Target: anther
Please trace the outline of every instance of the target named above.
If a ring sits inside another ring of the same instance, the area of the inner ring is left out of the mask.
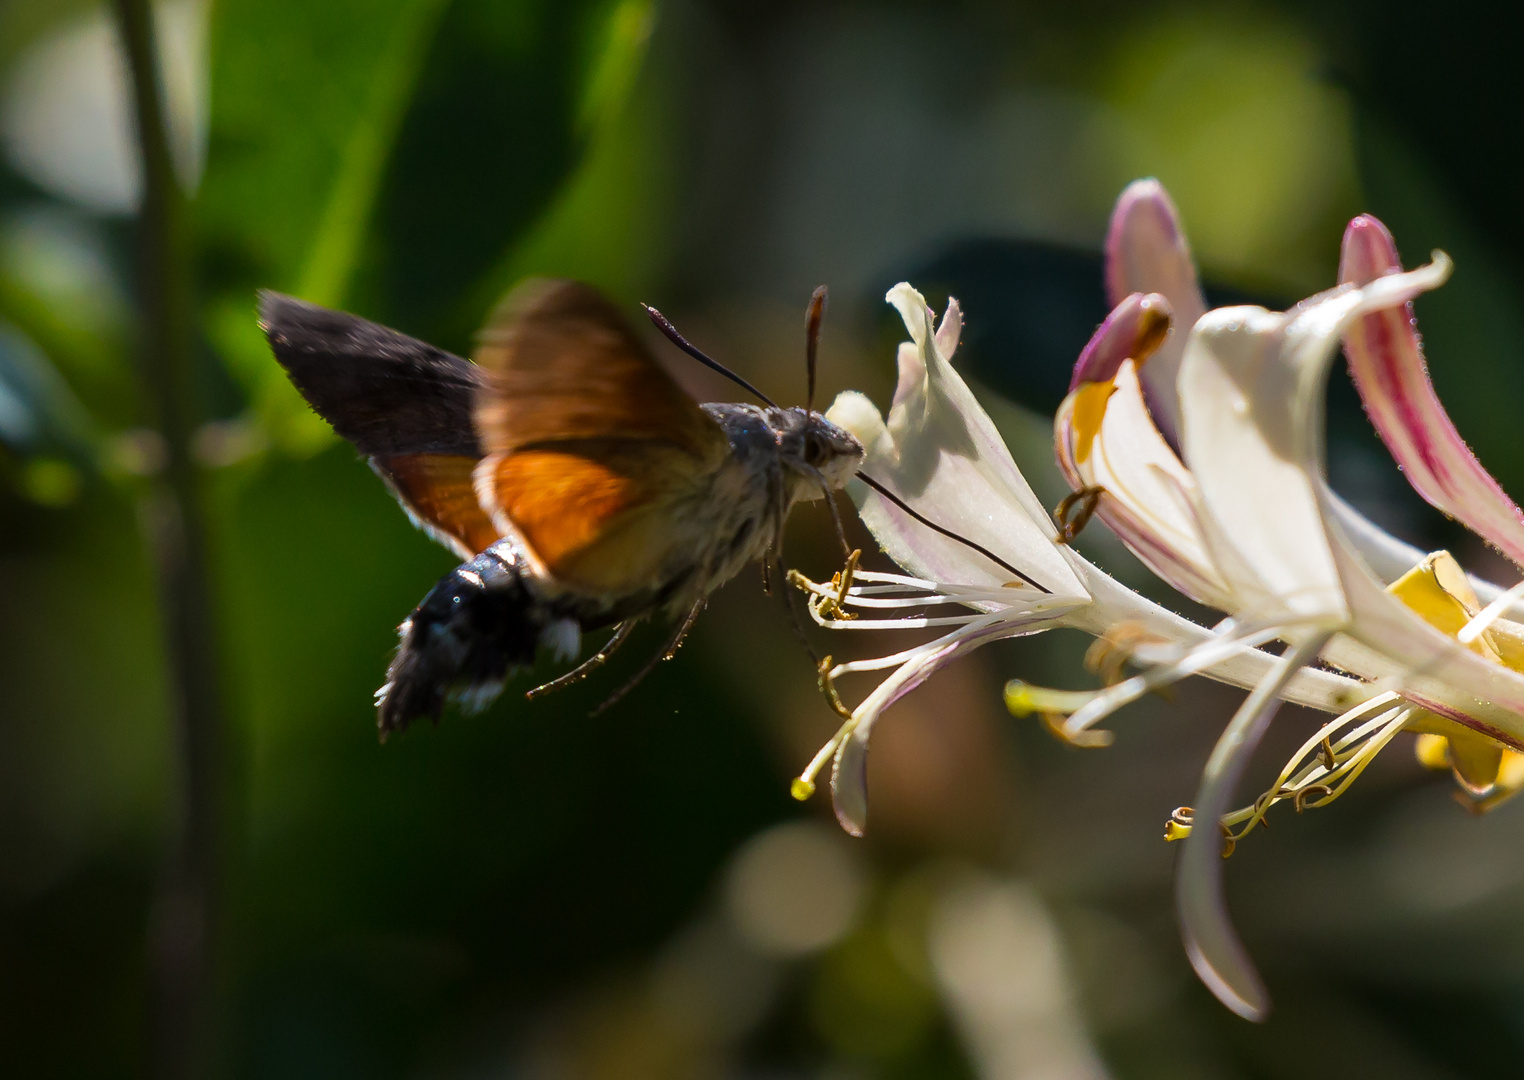
[[[1087,650],[1084,659],[1086,669],[1100,676],[1106,686],[1112,686],[1121,680],[1124,668],[1138,645],[1158,640],[1139,623],[1124,622],[1118,624],[1096,639]]]
[[[843,570],[832,576],[831,587],[836,590],[836,596],[820,598],[813,606],[817,614],[823,618],[845,621],[857,618],[855,614],[846,610],[844,606],[848,593],[852,587],[861,552],[860,548],[852,551]]]
[[[1192,830],[1194,812],[1192,808],[1183,806],[1175,809],[1166,823],[1164,838],[1166,842],[1172,842],[1188,838]]]
[[[1094,699],[1096,693],[1085,691],[1062,691],[1033,686],[1020,680],[1011,680],[1004,689],[1004,701],[1009,711],[1019,719],[1037,713],[1049,732],[1066,744],[1082,748],[1100,748],[1112,745],[1114,734],[1103,730],[1089,730],[1073,733],[1066,730],[1065,719]]]
[[[1277,798],[1280,793],[1276,792],[1265,792],[1256,799],[1253,805],[1253,815],[1250,820],[1252,824],[1256,822],[1268,830],[1269,820],[1264,816],[1268,808]]]
[[[1337,764],[1337,759],[1329,738],[1325,735],[1321,741],[1320,746],[1320,752],[1323,766],[1327,772],[1332,772]]]
[[[1138,367],[1163,344],[1171,329],[1172,313],[1166,298],[1159,294],[1150,294],[1142,298],[1138,318],[1138,326],[1130,357]]]
[[[835,687],[831,672],[833,664],[833,657],[828,655],[821,660],[818,669],[818,684],[821,691],[834,711],[840,716],[849,721],[853,719],[853,714],[842,702]]]
[[[1100,486],[1087,486],[1070,493],[1058,504],[1052,516],[1059,533],[1058,543],[1068,545],[1079,535],[1095,512],[1106,489]]]
[[[1307,807],[1307,800],[1314,796],[1332,796],[1333,791],[1329,786],[1322,784],[1313,784],[1298,790],[1294,797],[1294,806],[1297,813],[1302,813]]]
[[[1039,710],[1038,715],[1045,729],[1056,738],[1067,745],[1083,749],[1098,749],[1110,746],[1114,740],[1113,732],[1101,730],[1088,730],[1073,734],[1065,730],[1066,715],[1053,711]]]
[[[1187,838],[1193,829],[1195,810],[1188,806],[1180,806],[1173,811],[1166,825],[1165,840],[1170,841]],[[1225,860],[1234,852],[1236,845],[1236,838],[1226,823],[1219,821],[1219,827],[1224,839],[1222,856]]]

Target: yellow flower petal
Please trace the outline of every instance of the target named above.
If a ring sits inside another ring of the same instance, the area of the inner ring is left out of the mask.
[[[1083,383],[1074,393],[1072,420],[1074,440],[1074,452],[1076,461],[1082,464],[1089,458],[1093,442],[1100,432],[1108,401],[1116,389],[1115,382],[1108,380],[1104,382]]]
[[[1481,606],[1463,571],[1448,551],[1437,551],[1428,556],[1386,589],[1432,626],[1449,635],[1456,635],[1480,612]],[[1495,661],[1501,662],[1489,629],[1478,636],[1469,646],[1474,651]]]
[[[1446,771],[1451,767],[1448,749],[1448,742],[1444,736],[1425,732],[1418,734],[1415,744],[1415,756],[1422,766],[1435,771]]]

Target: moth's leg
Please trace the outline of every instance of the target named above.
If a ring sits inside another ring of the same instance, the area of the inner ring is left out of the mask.
[[[620,700],[640,683],[659,663],[672,659],[682,644],[706,604],[705,600],[701,599],[693,605],[663,649],[651,658],[629,681],[591,712],[589,716],[597,716]]]
[[[783,607],[795,636],[814,663],[818,666],[820,659],[809,639],[793,602],[792,589],[783,589],[781,597]],[[778,574],[784,581],[789,580],[780,556],[776,563]]]
[[[835,497],[835,493],[822,481],[821,489],[832,519],[835,531],[842,548],[843,554],[850,558],[852,549],[847,537],[842,516]]]
[[[548,693],[561,689],[579,682],[603,665],[616,650],[629,638],[637,623],[638,619],[627,619],[617,624],[613,634],[600,651],[566,674],[527,691],[525,696],[528,701]]]
[[[764,594],[770,596],[774,594],[772,571],[775,562],[781,570],[782,560],[783,528],[786,518],[786,508],[783,502],[783,489],[781,476],[775,466],[769,471],[768,484],[768,498],[771,514],[772,533],[767,549],[760,559]]]
[[[841,545],[844,556],[850,556],[852,549],[847,538],[843,519],[833,491],[827,483],[824,477],[817,469],[802,463],[795,463],[794,467],[809,477],[819,486],[830,514],[837,537]]]
[[[775,567],[780,581],[786,583],[789,579],[783,563],[784,529],[787,517],[787,509],[783,501],[781,477],[775,476],[773,486],[774,493],[773,508],[774,525],[772,546],[763,559],[764,582],[771,583],[770,569]],[[792,630],[794,634],[808,655],[818,664],[819,658],[809,640],[793,603],[792,590],[785,586],[782,590],[781,600]],[[768,595],[773,595],[769,588]]]

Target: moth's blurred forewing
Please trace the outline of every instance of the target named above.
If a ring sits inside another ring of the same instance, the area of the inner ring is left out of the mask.
[[[311,407],[368,458],[413,519],[436,540],[468,559],[499,539],[499,534],[475,497],[471,475],[482,454],[471,419],[476,396],[486,381],[483,372],[469,361],[362,318],[264,290],[259,295],[260,324],[278,361]]]
[[[264,290],[259,294],[260,322],[274,354],[304,398],[341,435],[369,457],[422,453],[440,453],[482,457],[471,418],[476,393],[486,382],[484,373],[469,361],[365,319]]]
[[[477,398],[476,427],[485,453],[510,451],[541,443],[581,439],[648,439],[668,443],[699,458],[707,458],[725,445],[723,432],[654,360],[613,304],[599,292],[583,283],[540,279],[522,283],[501,304],[480,337],[476,361],[489,380]]]
[[[523,283],[503,302],[481,337],[476,360],[489,379],[477,396],[476,427],[487,456],[476,470],[476,495],[499,529],[517,531],[549,574],[568,587],[593,595],[624,595],[659,586],[681,559],[682,523],[676,519],[729,449],[724,431],[656,363],[612,303],[591,287],[576,282],[539,280]]]
[[[622,595],[657,585],[679,546],[682,528],[676,517],[697,489],[699,475],[690,454],[651,440],[580,440],[568,443],[490,455],[476,468],[477,494],[501,528],[514,530],[522,537],[547,572],[564,585],[590,595]]]
[[[478,459],[462,455],[416,454],[371,459],[371,463],[418,526],[439,542],[469,560],[503,536],[478,500],[473,481]]]

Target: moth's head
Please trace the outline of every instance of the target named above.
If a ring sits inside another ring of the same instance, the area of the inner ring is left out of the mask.
[[[761,407],[733,405],[720,406],[728,417],[743,418],[738,425],[724,420],[734,445],[738,431],[752,418],[760,417],[776,448],[778,459],[807,482],[805,490],[824,491],[839,489],[858,471],[866,455],[863,446],[856,437],[814,409],[818,341],[828,293],[823,284],[814,291],[806,313],[806,367],[808,383],[807,403],[804,407],[782,408],[746,380],[703,353],[685,339],[659,311],[647,305],[646,310],[656,327],[671,341],[695,359],[737,383],[765,404]],[[813,498],[802,491],[800,497]]]
[[[865,455],[864,448],[857,438],[813,409],[795,408],[775,410],[769,420],[776,433],[781,457],[794,470],[814,480],[823,481],[826,487],[834,490],[843,487],[861,466]]]

